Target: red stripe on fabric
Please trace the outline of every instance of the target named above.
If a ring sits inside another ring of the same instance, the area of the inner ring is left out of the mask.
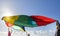
[[[43,16],[30,16],[37,24],[39,26],[44,26],[51,23],[55,22],[57,20],[54,20],[54,19]]]

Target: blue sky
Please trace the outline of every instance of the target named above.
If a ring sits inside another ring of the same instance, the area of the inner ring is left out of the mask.
[[[0,8],[1,9],[0,12],[1,17],[0,15],[1,18],[4,14],[7,15],[7,14],[10,15],[7,13],[11,13],[13,15],[41,15],[45,16],[56,19],[60,21],[60,16],[59,18],[60,12],[60,0],[0,0],[0,6],[1,4]],[[48,30],[52,29],[55,30],[56,28],[56,27],[55,23],[52,23],[52,24],[45,26],[41,27],[37,27],[37,30],[41,30],[39,29],[44,30]],[[36,30],[36,28],[31,29],[27,28],[29,29],[25,28],[28,30]],[[0,20],[2,24],[1,26],[4,28],[6,28],[6,27],[7,26],[3,27],[3,24],[1,20]],[[0,26],[0,28],[1,28],[1,27]],[[5,30],[6,30],[7,29],[5,29]]]

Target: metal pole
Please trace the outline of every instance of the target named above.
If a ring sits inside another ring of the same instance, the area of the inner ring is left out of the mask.
[[[30,34],[27,35],[30,36]]]
[[[27,36],[30,36],[30,34],[26,32]]]
[[[11,30],[9,26],[8,31],[8,36],[11,36],[11,32],[13,32],[9,30]]]

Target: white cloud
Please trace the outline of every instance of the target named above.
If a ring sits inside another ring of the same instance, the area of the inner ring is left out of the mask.
[[[48,31],[49,32],[44,31],[46,32],[42,31],[40,34],[40,31],[29,31],[30,35],[31,36],[54,36],[55,34],[55,32],[50,32]],[[19,35],[23,36],[27,36],[27,33],[25,32],[18,31],[14,30],[12,33],[12,36],[21,36]],[[5,36],[7,35],[7,32],[0,32],[0,36]],[[43,34],[43,32],[44,32],[44,33]],[[5,35],[3,35],[3,34],[4,34]]]

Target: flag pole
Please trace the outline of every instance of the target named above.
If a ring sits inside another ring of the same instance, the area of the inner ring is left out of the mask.
[[[56,20],[56,31],[55,36],[56,36],[60,35],[58,34],[59,30],[58,32],[59,29],[59,25],[60,27],[59,23],[60,24],[58,20]]]
[[[30,34],[26,32],[27,36],[30,36]]]
[[[12,31],[11,30],[9,26],[8,28],[8,36],[11,36]]]
[[[29,32],[28,35],[29,36],[30,36]]]

